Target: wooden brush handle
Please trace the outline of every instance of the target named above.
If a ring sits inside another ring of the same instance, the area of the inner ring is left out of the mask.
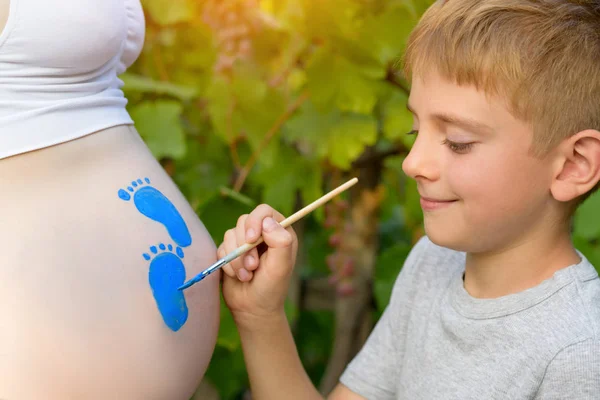
[[[332,199],[358,182],[358,179],[355,177],[324,195],[318,199],[306,206],[282,221],[280,225],[285,228],[291,225]],[[233,257],[228,262],[236,258],[242,254],[261,244],[264,240],[261,236],[258,240],[252,243],[247,243],[239,247],[231,253],[225,258]]]

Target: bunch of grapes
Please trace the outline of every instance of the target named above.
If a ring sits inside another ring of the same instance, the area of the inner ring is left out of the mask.
[[[218,57],[214,67],[216,72],[221,73],[230,71],[237,60],[247,60],[252,56],[253,48],[253,38],[262,28],[264,23],[259,10],[258,0],[207,0],[203,8],[202,19],[215,33],[218,51]]]
[[[334,248],[334,252],[327,256],[327,264],[331,272],[329,283],[335,286],[337,294],[341,296],[347,296],[354,293],[353,277],[355,270],[355,263],[353,258],[345,245],[345,239],[352,229],[351,223],[347,220],[347,214],[349,206],[346,200],[339,198],[334,200],[325,207],[325,228],[333,230],[329,238],[329,245]]]

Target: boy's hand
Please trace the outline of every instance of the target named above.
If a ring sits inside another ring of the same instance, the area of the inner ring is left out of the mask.
[[[269,206],[264,204],[254,209],[249,215],[242,215],[238,220],[236,228],[228,230],[224,236],[224,240],[217,250],[217,254],[220,259],[245,243],[254,243],[262,234],[264,243],[246,253],[223,267],[223,297],[239,327],[251,329],[272,318],[280,317],[284,311],[284,302],[287,295],[290,279],[297,252],[297,236],[291,227],[285,229],[278,223],[285,219],[281,214]]]

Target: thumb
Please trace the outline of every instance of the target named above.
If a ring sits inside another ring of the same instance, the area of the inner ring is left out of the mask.
[[[272,217],[268,217],[263,220],[263,230],[262,234],[265,244],[269,247],[266,256],[266,266],[269,271],[269,274],[273,273],[279,276],[284,276],[289,273],[293,266],[293,235],[278,223]]]

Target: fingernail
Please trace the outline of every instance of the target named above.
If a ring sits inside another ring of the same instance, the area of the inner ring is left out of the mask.
[[[240,280],[245,281],[249,276],[248,277],[248,272],[244,269],[243,268],[238,271],[238,275],[240,279]]]
[[[271,231],[275,228],[277,224],[273,218],[269,217],[263,220],[263,229],[265,229],[267,231]]]
[[[253,228],[249,228],[246,233],[247,239],[252,240],[254,240],[256,233],[254,229]]]
[[[250,255],[245,258],[245,263],[246,267],[252,267],[254,262],[254,257]]]

